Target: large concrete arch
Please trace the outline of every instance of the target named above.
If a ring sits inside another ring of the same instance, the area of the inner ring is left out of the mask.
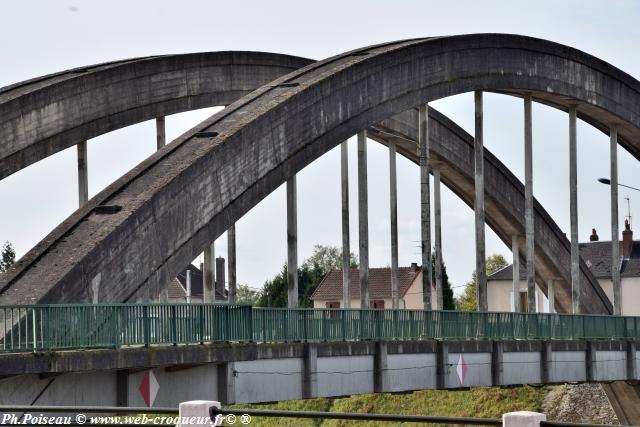
[[[293,56],[270,53],[234,51],[146,57],[79,68],[30,80],[0,89],[0,179],[77,143],[108,132],[154,118],[200,108],[230,104],[255,89],[281,76],[314,62],[308,59]]]
[[[122,284],[122,288],[109,290],[109,295],[116,299],[136,295],[136,289],[150,289],[168,278],[210,239],[290,175],[355,131],[414,105],[446,95],[474,89],[498,90],[518,93],[522,90],[533,91],[537,97],[559,106],[577,102],[591,121],[603,128],[614,123],[621,126],[622,141],[630,151],[637,150],[631,142],[637,127],[637,81],[585,54],[544,41],[514,36],[480,35],[402,42],[369,48],[364,52],[353,52],[315,64],[266,86],[235,104],[150,158],[103,192],[88,206],[73,216],[38,247],[23,259],[7,278],[5,290],[3,297],[40,296],[44,301],[53,296],[51,289],[41,289],[38,285],[46,275],[57,295],[66,295],[67,300],[84,297],[104,283]],[[579,68],[578,78],[559,71],[555,77],[542,77],[531,75],[536,69],[553,68],[554,64]],[[196,201],[202,218],[194,218],[176,203],[177,199]],[[122,207],[119,212],[109,215],[93,211],[99,204]],[[198,192],[179,193],[186,182],[199,182]],[[610,90],[622,91],[621,102],[607,99]],[[175,226],[176,236],[164,236],[160,230],[169,225]],[[477,66],[453,67],[453,63],[462,59]],[[598,82],[585,96],[584,81]],[[202,130],[220,133],[216,138],[197,132]],[[138,259],[149,259],[149,264],[139,266]],[[600,106],[592,112],[590,103]]]

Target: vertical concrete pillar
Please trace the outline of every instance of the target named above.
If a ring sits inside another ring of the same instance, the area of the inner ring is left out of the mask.
[[[448,354],[448,346],[447,342],[440,340],[436,341],[436,389],[445,389],[447,385],[446,380],[448,373],[449,369]]]
[[[77,158],[78,180],[79,207],[83,206],[88,200],[88,174],[87,151],[87,141],[83,141],[77,144]]]
[[[227,234],[228,244],[228,303],[235,303],[236,295],[236,236],[235,223],[228,230]]]
[[[129,407],[128,384],[128,370],[116,370],[116,406],[121,407]]]
[[[512,237],[512,259],[513,271],[512,284],[513,300],[514,312],[519,312],[521,311],[519,294],[520,290],[520,267],[519,244],[519,237],[515,233]]]
[[[222,404],[227,405],[235,403],[235,371],[233,362],[225,362],[217,365],[217,378],[218,384],[217,391],[218,399]]]
[[[551,313],[555,313],[555,282],[553,279],[549,279],[551,280],[548,280],[548,288],[547,292],[549,304],[549,312]]]
[[[191,283],[191,270],[187,268],[186,273],[186,303],[191,303],[191,294],[192,290]]]
[[[592,382],[596,380],[596,352],[595,343],[592,341],[586,341],[585,367],[585,381]]]
[[[627,373],[627,380],[637,380],[638,378],[636,364],[636,357],[637,345],[635,341],[627,341],[626,361]]]
[[[298,264],[297,259],[297,193],[296,177],[295,175],[286,182],[287,204],[287,263],[288,305],[289,308],[298,308],[298,281],[297,268]]]
[[[544,384],[552,381],[552,342],[550,341],[541,341],[540,362],[540,382]]]
[[[577,128],[576,130],[577,115],[576,106],[574,105],[569,108],[569,134],[570,180],[570,200],[571,254],[571,275],[572,297],[572,314],[580,314],[580,306],[581,292],[579,280],[580,275],[579,264],[580,255],[579,255],[578,220],[577,187]]]
[[[492,344],[491,363],[492,385],[495,386],[500,386],[504,383],[503,362],[503,342],[499,341],[493,341]]]
[[[396,144],[392,142],[389,145],[389,169],[390,177],[389,181],[390,189],[390,216],[391,250],[391,283],[392,309],[399,309],[398,280],[398,231],[397,208],[397,185],[396,162]]]
[[[164,116],[160,117],[156,117],[156,128],[157,146],[157,150],[161,149],[166,143],[165,118]]]
[[[388,355],[387,350],[387,343],[383,341],[378,341],[375,343],[374,364],[373,374],[374,376],[374,393],[381,393],[387,391],[387,359]]]
[[[618,221],[618,178],[617,155],[617,129],[614,125],[610,130],[610,161],[611,173],[610,180],[611,202],[611,230],[612,252],[612,271],[613,297],[614,315],[621,315],[621,302],[620,259],[619,234]]]
[[[221,257],[217,257],[215,261],[216,266],[215,269],[216,273],[215,278],[215,284],[216,292],[221,295],[222,299],[224,299],[225,291],[225,259]]]
[[[531,93],[526,93],[524,99],[524,111],[525,171],[525,214],[526,236],[526,260],[528,307],[528,312],[533,313],[537,311],[535,300],[535,291],[536,285],[535,281],[534,228],[534,211],[532,173],[532,98]]]
[[[441,219],[441,196],[440,189],[441,179],[439,167],[434,167],[434,214],[435,248],[435,271],[436,293],[436,310],[443,310],[443,282],[442,259]]]
[[[480,91],[476,91],[474,96],[475,106],[475,139],[474,150],[475,172],[475,200],[474,204],[475,220],[476,262],[477,291],[478,311],[484,312],[488,311],[487,292],[486,269],[485,240],[485,217],[484,194],[484,166],[483,143],[483,93]]]
[[[432,310],[431,298],[432,278],[430,222],[430,193],[429,170],[429,157],[430,153],[429,140],[428,105],[423,103],[419,108],[418,141],[420,176],[421,214],[421,235],[422,277],[423,303],[425,310]]]
[[[349,214],[349,193],[348,162],[348,141],[343,141],[341,145],[341,185],[342,207],[342,250],[343,272],[343,308],[350,308],[350,247]]]
[[[304,346],[302,386],[302,398],[307,399],[317,397],[318,390],[317,389],[317,344],[313,343],[305,343]]]
[[[362,131],[357,134],[358,142],[358,191],[359,213],[359,258],[360,264],[359,268],[360,294],[360,308],[368,308],[369,304],[368,279],[369,269],[368,221],[368,199],[367,176],[367,160],[366,131]]]
[[[215,301],[215,253],[215,240],[205,249],[204,253],[203,280],[204,278],[203,301],[205,303],[211,303]]]

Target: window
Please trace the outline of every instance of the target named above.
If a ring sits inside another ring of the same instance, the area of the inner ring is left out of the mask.
[[[340,308],[340,302],[338,301],[329,301],[325,303],[326,308]]]
[[[370,308],[379,309],[384,309],[384,300],[372,300],[369,302],[369,306]]]

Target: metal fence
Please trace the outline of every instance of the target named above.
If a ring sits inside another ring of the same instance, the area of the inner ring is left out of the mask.
[[[254,308],[242,305],[216,304],[67,304],[55,305],[0,306],[0,351],[8,352],[25,351],[44,351],[75,348],[117,347],[127,345],[190,344],[208,342],[253,342],[328,341],[389,339],[447,339],[464,340],[489,339],[499,340],[516,339],[640,339],[640,318],[603,315],[585,315],[509,313],[490,312],[486,313],[446,311],[355,309],[300,309]]]

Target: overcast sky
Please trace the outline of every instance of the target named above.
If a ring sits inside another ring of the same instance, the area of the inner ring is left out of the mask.
[[[515,33],[543,38],[575,47],[601,58],[637,78],[640,74],[639,39],[640,2],[634,1],[454,1],[244,1],[80,1],[22,1],[2,2],[0,9],[0,86],[65,69],[113,60],[159,54],[229,50],[269,51],[320,59],[358,47],[405,38],[479,32]],[[73,147],[0,181],[0,241],[12,241],[20,257],[77,208],[76,152]],[[548,107],[533,105],[534,195],[568,235],[568,115]],[[285,190],[281,187],[237,223],[238,281],[257,287],[280,270],[286,258]],[[299,253],[302,259],[310,255],[314,244],[340,245],[339,148],[333,150],[302,171],[298,178]],[[578,136],[579,234],[583,242],[595,226],[602,240],[610,239],[608,187],[596,182],[597,177],[608,177],[608,137],[579,121]],[[90,197],[155,151],[155,125],[150,121],[89,140],[89,187]],[[500,158],[522,181],[524,173],[522,100],[488,93],[485,97],[485,146]],[[470,277],[474,267],[472,210],[446,189],[443,193],[443,250],[449,276],[457,292]],[[390,265],[388,153],[374,142],[369,143],[370,239],[371,267]],[[419,176],[417,167],[400,157],[398,162],[400,266],[419,261]],[[473,135],[473,99],[469,93],[431,103]],[[217,110],[208,109],[167,117],[167,135],[172,139]],[[640,164],[622,149],[619,153],[619,181],[640,188]],[[352,248],[357,248],[357,228],[355,139],[350,142]],[[621,190],[620,222],[627,211],[625,196],[631,196],[631,214],[640,215],[640,192]],[[510,259],[510,250],[487,227],[487,254],[501,253]],[[217,254],[226,255],[226,238],[217,239]]]

